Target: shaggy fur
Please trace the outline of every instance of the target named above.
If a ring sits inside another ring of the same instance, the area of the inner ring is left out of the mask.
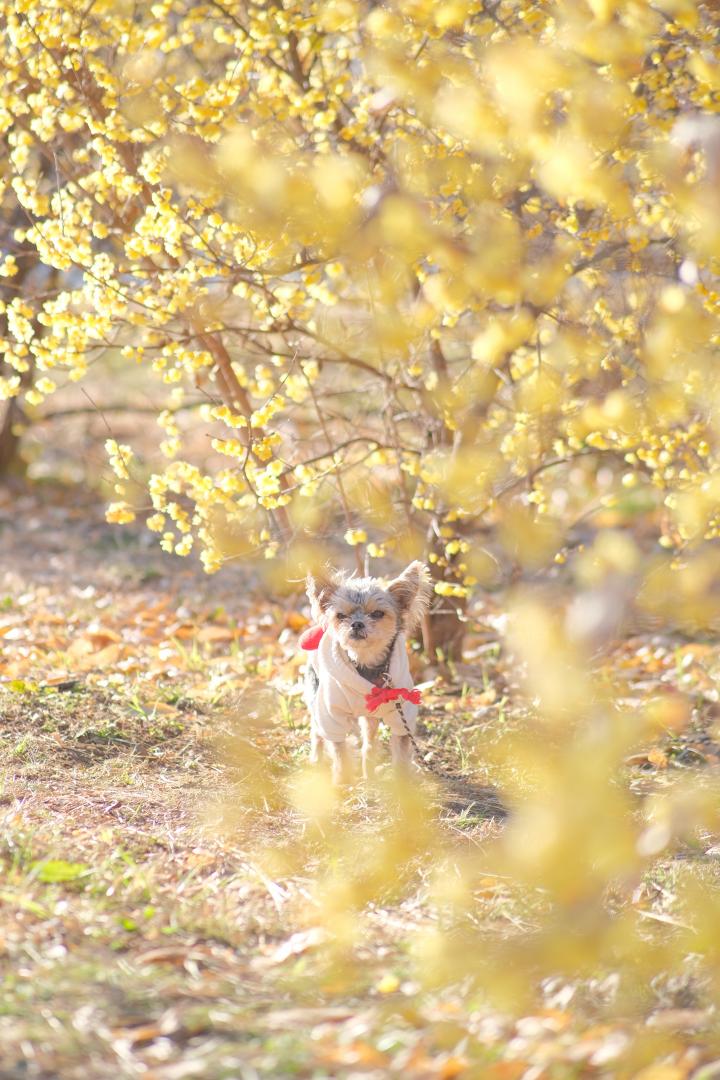
[[[412,562],[401,575],[386,584],[376,578],[360,578],[335,571],[307,578],[307,592],[314,620],[322,625],[335,640],[343,654],[359,674],[370,683],[377,684],[383,673],[398,635],[410,633],[415,629],[429,604],[431,593],[430,574],[421,562]],[[332,762],[334,779],[339,781],[345,771],[345,744],[322,738],[313,723],[311,757],[316,761],[323,742]],[[377,717],[358,717],[363,739],[363,774],[367,775],[368,759],[378,726]],[[412,757],[409,736],[391,734],[391,747],[394,763],[408,763]],[[312,665],[307,666],[306,699],[310,705],[318,688],[318,676]]]

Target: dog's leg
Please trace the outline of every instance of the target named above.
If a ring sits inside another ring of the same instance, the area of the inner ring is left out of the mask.
[[[397,735],[393,733],[390,737],[390,746],[392,763],[397,772],[403,772],[409,769],[413,759],[413,752],[410,738],[406,735]]]
[[[317,764],[320,759],[320,750],[321,738],[318,732],[314,719],[311,717],[310,740],[310,755],[309,759],[312,764]]]
[[[333,742],[325,739],[325,743],[331,762],[332,783],[339,786],[348,781],[348,765],[347,748],[345,742]]]
[[[310,713],[310,761],[313,765],[320,761],[320,745],[321,739],[318,729],[316,716],[317,702],[317,696],[319,688],[319,677],[314,667],[309,661],[305,670],[304,698]]]
[[[373,755],[375,738],[378,730],[379,722],[375,717],[360,717],[360,726],[362,737],[362,746],[361,750],[362,758],[362,772],[363,778],[367,780],[371,772],[374,772],[374,763],[370,762]]]

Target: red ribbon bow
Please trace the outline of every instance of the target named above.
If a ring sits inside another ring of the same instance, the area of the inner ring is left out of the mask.
[[[377,708],[386,703],[401,697],[414,704],[419,704],[421,699],[421,692],[415,689],[409,690],[405,688],[395,688],[374,686],[372,690],[365,695],[365,703],[369,712],[374,712]]]

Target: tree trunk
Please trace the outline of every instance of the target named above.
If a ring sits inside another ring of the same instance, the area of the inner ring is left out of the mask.
[[[14,430],[22,415],[16,398],[0,401],[0,480],[14,472],[21,471],[21,464],[19,456],[19,437]]]
[[[18,261],[18,270],[9,282],[0,282],[0,299],[7,305],[16,297],[30,298],[44,289],[48,294],[56,286],[60,272],[41,263],[37,249],[26,239],[10,246],[9,239],[17,229],[27,225],[27,211],[17,204],[11,214],[4,219],[0,228],[0,248],[14,250]],[[19,455],[20,437],[14,431],[25,419],[23,404],[18,396],[4,401],[0,401],[0,480],[11,474],[24,472],[24,466]],[[29,368],[20,375],[21,390],[25,391],[32,385],[34,376],[34,357],[31,353],[26,356]],[[8,336],[7,315],[0,316],[0,336]],[[0,359],[0,372],[14,374],[13,370]],[[37,321],[33,319],[33,334],[38,334],[41,329]],[[6,138],[0,144],[0,149],[10,152]]]
[[[443,663],[461,660],[463,641],[466,627],[465,614],[467,607],[467,597],[444,596],[435,593],[431,601],[430,610],[423,623],[423,642],[426,653],[433,659]],[[448,575],[448,568],[439,566],[431,561],[429,565],[433,582],[456,580],[452,574]],[[433,534],[429,544],[429,551],[444,552],[444,541]]]
[[[432,660],[442,663],[461,659],[465,628],[464,615],[467,605],[467,598],[443,596],[434,592],[428,615],[423,620],[423,642],[425,651]],[[457,583],[458,579],[453,572],[454,557],[448,558],[445,553],[446,541],[440,534],[441,507],[427,533],[427,553],[437,556],[440,562],[429,560],[430,573],[434,582]],[[442,409],[438,407],[434,395],[425,389],[423,393],[427,414],[435,420],[427,428],[427,449],[442,448],[457,453],[460,448],[459,435],[449,428],[444,421]],[[439,340],[434,340],[431,345],[430,353],[432,365],[438,380],[438,394],[442,393],[449,384],[447,363]]]

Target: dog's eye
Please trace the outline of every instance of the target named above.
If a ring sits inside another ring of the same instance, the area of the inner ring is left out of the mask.
[[[371,618],[378,620],[384,617],[385,612],[381,610],[377,610],[371,613]]]
[[[342,613],[337,613],[336,616],[337,622],[341,622],[348,618],[348,616]]]

